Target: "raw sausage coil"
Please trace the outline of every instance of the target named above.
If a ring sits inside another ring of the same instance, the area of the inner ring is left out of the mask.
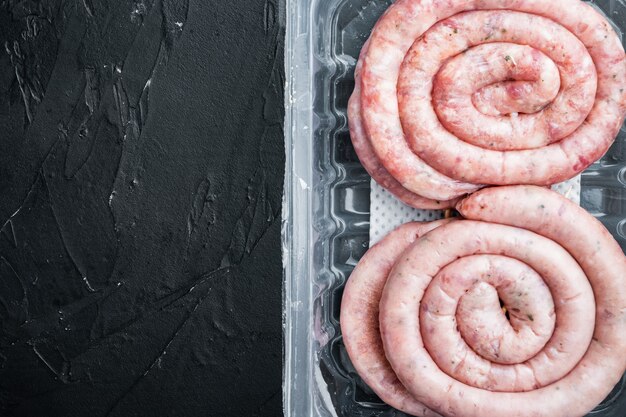
[[[564,181],[577,175],[606,152],[622,126],[626,112],[626,59],[621,41],[607,20],[592,7],[578,0],[397,0],[378,21],[360,57],[348,113],[355,148],[371,150],[361,161],[368,171],[380,171],[395,181],[390,189],[398,196],[400,187],[429,201],[446,202],[477,190],[484,185],[532,184],[545,186]],[[419,207],[423,202],[415,200],[412,205]]]
[[[604,226],[580,207],[550,190],[536,186],[505,186],[481,190],[461,201],[456,208],[465,219],[446,223],[404,225],[367,253],[348,282],[342,304],[341,320],[344,342],[358,372],[382,399],[404,411],[418,415],[436,415],[466,417],[502,416],[521,417],[575,417],[584,415],[602,401],[621,378],[626,368],[626,256]]]
[[[345,346],[355,368],[367,384],[386,403],[409,414],[427,417],[435,417],[439,415],[414,399],[401,384],[385,357],[379,330],[379,301],[389,273],[400,254],[419,237],[451,220],[441,220],[436,222],[419,223],[415,222],[402,225],[387,236],[380,242],[368,250],[350,276],[345,288],[341,308],[340,323]]]
[[[350,134],[353,146],[362,164],[368,173],[375,181],[408,206],[424,209],[444,209],[454,207],[458,199],[447,201],[428,199],[405,188],[387,171],[383,165],[378,162],[378,158],[365,134],[361,116],[360,91],[359,79],[362,62],[358,61],[355,71],[355,80],[357,80],[354,92],[349,101],[348,105]],[[363,47],[362,51],[367,51],[368,43],[367,41]],[[474,189],[468,189],[469,192]]]

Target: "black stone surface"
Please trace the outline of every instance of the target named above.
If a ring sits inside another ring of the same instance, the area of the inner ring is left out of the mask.
[[[0,0],[0,416],[281,416],[281,383],[282,365],[280,215],[284,160],[283,137],[283,66],[284,6],[281,0],[235,1],[197,0]]]

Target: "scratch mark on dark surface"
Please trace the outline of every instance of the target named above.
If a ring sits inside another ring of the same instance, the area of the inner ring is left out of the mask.
[[[94,13],[93,10],[94,10],[93,5],[91,0],[82,0],[83,5],[89,17],[94,17]]]
[[[235,227],[228,250],[221,262],[222,267],[239,264],[244,256],[250,254],[258,241],[269,228],[274,220],[272,216],[268,217],[264,212],[266,208],[258,209],[259,204],[264,204],[265,197],[263,184],[256,194],[249,194],[249,203],[245,211],[238,220]],[[258,224],[265,223],[262,225]]]
[[[277,94],[281,88],[277,87],[284,85],[284,77],[283,72],[280,68],[282,65],[282,53],[281,53],[278,45],[277,44],[273,52],[272,65],[272,71],[267,83],[266,88],[263,94],[264,105],[263,112],[264,119],[270,124],[282,124],[284,116],[284,109],[275,105]]]
[[[272,30],[275,24],[276,18],[276,6],[273,0],[265,0],[264,11],[264,26],[265,34]]]
[[[16,249],[18,244],[14,226],[11,220],[11,218],[9,218],[0,230],[13,244]]]
[[[36,190],[36,188],[40,180],[41,179],[39,175],[37,175],[32,183],[26,196],[18,208],[11,215],[5,222],[2,227],[4,229],[11,220],[20,213],[26,201],[28,201]]]
[[[137,323],[156,312],[162,311],[188,295],[197,288],[197,286],[205,284],[216,275],[220,273],[227,272],[229,268],[218,268],[214,270],[206,273],[177,289],[173,292],[152,302],[149,309],[143,311],[116,327],[98,337],[92,337],[92,342],[97,343],[105,339],[124,331],[129,327]]]
[[[85,89],[85,103],[89,110],[90,114],[93,114],[99,105],[100,100],[100,96],[96,72],[95,68],[91,67],[86,67],[84,70],[86,82]]]
[[[70,316],[79,315],[81,311],[100,302],[105,302],[108,297],[115,293],[120,287],[119,285],[112,285],[105,289],[90,293],[88,296],[79,299],[71,303],[58,306],[58,309],[60,309]],[[52,327],[52,324],[58,321],[58,311],[56,310],[45,315],[37,317],[37,320],[32,320],[22,323],[21,326],[31,337],[39,338],[42,333],[46,332],[46,328]]]
[[[27,59],[19,43],[16,39],[11,46],[8,41],[5,41],[5,51],[9,56],[14,69],[15,76],[18,83],[24,105],[27,120],[27,124],[32,123],[35,112],[35,106],[42,102],[43,90],[38,74],[30,71],[25,61]],[[33,23],[33,18],[27,19],[27,26],[30,26],[31,36],[34,37],[37,30]]]
[[[0,287],[2,290],[0,293],[0,299],[7,315],[3,315],[3,327],[6,334],[9,323],[18,324],[25,322],[28,318],[28,294],[27,289],[22,278],[11,263],[3,256],[0,255],[0,279],[1,277]],[[2,269],[3,265],[8,271]]]
[[[206,226],[209,226],[215,222],[215,211],[212,204],[215,202],[216,196],[212,190],[212,185],[209,178],[204,178],[197,187],[193,200],[190,211],[187,217],[187,233],[188,237],[187,242],[188,247],[190,243],[190,240],[195,233],[200,224],[201,220],[206,219]]]
[[[58,372],[56,370],[37,349],[37,348],[34,344],[32,348],[37,357],[54,373],[52,374],[54,374],[58,376]]]
[[[190,282],[185,284],[181,288],[170,294],[157,300],[156,307],[158,310],[162,310],[170,306],[175,302],[179,300],[186,295],[190,294],[193,291],[200,285],[202,285],[208,282],[208,280],[221,273],[227,273],[230,269],[221,267],[203,274],[197,279],[195,279]]]
[[[155,367],[166,354],[168,349],[174,340],[178,337],[182,330],[188,323],[204,300],[211,294],[212,287],[209,287],[207,291],[195,302],[192,308],[170,336],[158,354],[144,371],[144,372],[137,377],[127,390],[125,390],[117,400],[113,404],[104,417],[108,417],[115,411],[118,406],[138,385]],[[222,276],[227,277],[228,270],[224,270],[226,273]],[[189,291],[193,291],[195,287],[194,285]]]
[[[72,110],[70,117],[61,123],[59,129],[63,140],[67,142],[68,149],[66,154],[64,174],[67,179],[74,178],[85,165],[90,157],[95,145],[95,133],[99,126],[100,121],[99,114],[94,114],[98,109],[100,99],[98,88],[98,74],[94,68],[87,67],[83,71],[81,81],[84,86],[82,96],[78,98]]]
[[[4,263],[11,271],[18,282],[20,283],[23,296],[25,296],[27,291],[20,276],[17,272],[13,266],[4,256],[0,255],[0,261]]]
[[[65,384],[69,384],[69,363],[64,360],[61,365],[61,369],[56,369],[52,362],[45,357],[40,351],[35,343],[31,343],[32,349],[35,354],[58,379]]]
[[[140,126],[144,126],[147,122],[148,115],[149,109],[149,93],[152,81],[152,76],[153,78],[156,71],[156,66],[152,70],[150,78],[146,82],[142,91],[139,102]]]
[[[96,292],[96,291],[91,284],[88,279],[87,276],[83,276],[83,281],[84,281],[87,288],[90,292]]]
[[[118,114],[118,127],[120,136],[126,141],[126,134],[125,130],[128,124],[130,118],[130,114],[128,103],[128,98],[126,94],[122,80],[118,78],[113,85],[113,92],[115,100],[116,107]],[[121,67],[117,66],[115,68],[115,72],[121,73]]]
[[[27,119],[27,123],[31,123],[33,118],[33,113],[31,103],[30,90],[25,84],[23,72],[24,65],[23,65],[21,53],[19,45],[15,40],[11,48],[7,40],[5,44],[5,49],[7,53],[11,58],[11,63],[13,64],[16,78],[19,86]]]
[[[229,247],[222,261],[221,266],[226,266],[240,263],[243,256],[251,253],[256,248],[256,244],[271,226],[278,215],[278,210],[273,209],[271,202],[272,198],[268,194],[268,184],[267,180],[269,173],[276,162],[273,156],[263,150],[263,146],[270,133],[270,129],[266,127],[261,137],[258,158],[262,169],[255,171],[251,178],[247,190],[247,206],[239,217],[233,232]]]

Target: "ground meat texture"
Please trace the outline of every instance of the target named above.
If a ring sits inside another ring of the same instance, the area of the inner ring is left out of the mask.
[[[413,415],[428,417],[441,416],[412,397],[401,384],[385,357],[378,326],[379,300],[388,275],[396,260],[405,249],[419,237],[435,228],[448,223],[449,219],[426,223],[408,223],[398,228],[373,247],[368,250],[350,276],[343,293],[340,319],[343,341],[349,356],[355,368],[364,381],[382,400],[400,410]]]
[[[359,59],[359,71],[349,113],[351,132],[360,131],[360,142],[366,141],[371,151],[365,163],[371,172],[377,162],[393,180],[394,195],[401,189],[432,201],[450,201],[481,188],[484,184],[501,185],[525,183],[546,186],[572,178],[602,156],[612,143],[622,124],[626,113],[626,58],[620,40],[606,19],[590,6],[578,0],[541,1],[537,0],[397,0],[377,23]]]
[[[348,103],[349,125],[351,141],[361,163],[368,173],[376,182],[387,190],[406,205],[417,208],[424,209],[444,209],[454,207],[458,199],[443,201],[426,198],[407,189],[392,176],[379,161],[378,157],[374,151],[364,130],[361,114],[360,83],[360,70],[362,65],[362,61],[358,61],[355,71],[355,89]],[[367,52],[368,42],[366,42],[362,49],[362,53]]]
[[[379,328],[385,355],[397,378],[414,399],[445,416],[481,417],[505,415],[515,417],[582,417],[604,399],[619,380],[626,368],[626,256],[603,225],[580,207],[546,188],[534,186],[507,186],[483,189],[461,201],[456,208],[465,219],[440,226],[414,241],[388,267],[379,307]]]

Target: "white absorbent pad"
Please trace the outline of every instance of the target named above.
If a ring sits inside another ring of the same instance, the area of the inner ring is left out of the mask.
[[[370,205],[370,230],[369,234],[371,247],[390,232],[402,224],[412,221],[431,221],[444,218],[444,210],[430,210],[416,209],[406,205],[397,199],[389,192],[372,180],[371,182]],[[553,190],[565,196],[577,204],[580,204],[581,180],[580,175],[565,182],[552,186]]]

